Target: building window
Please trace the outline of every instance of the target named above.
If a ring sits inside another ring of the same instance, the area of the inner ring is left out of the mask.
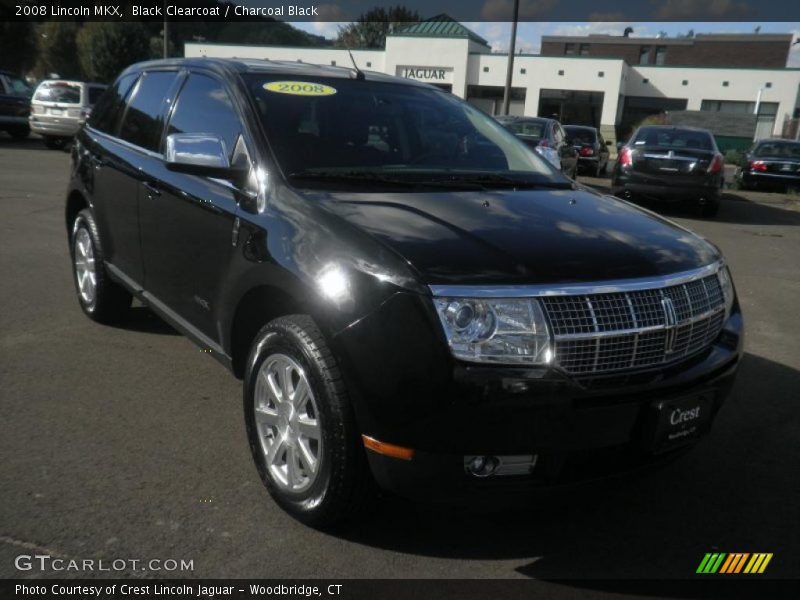
[[[728,87],[729,85],[729,81],[723,81],[722,84],[723,87]]]
[[[575,55],[576,51],[576,48],[574,43],[568,43],[566,44],[565,45],[565,55]]]
[[[372,67],[372,63],[369,61],[366,62],[366,67],[368,68]]]
[[[688,86],[688,80],[682,80],[682,85],[684,86]]]
[[[772,87],[772,83],[770,82],[766,82],[765,87],[766,88],[768,89]]]
[[[639,64],[649,64],[650,46],[640,46],[639,60]]]
[[[604,71],[599,71],[598,73],[598,77],[604,77]]]
[[[528,73],[527,72],[526,68],[521,68],[520,70],[520,74],[524,75],[524,74]]]
[[[336,66],[336,61],[334,60],[332,60],[330,64],[332,65],[330,66]]]
[[[484,66],[483,68],[483,72],[489,72],[489,68],[488,66]]]
[[[582,56],[588,56],[590,52],[590,45],[588,44],[580,44],[579,50],[579,54]]]
[[[649,79],[647,78],[643,78],[642,81],[643,84],[647,84],[649,83]]]
[[[666,52],[667,50],[666,46],[656,46],[656,52],[655,65],[665,65]]]
[[[564,74],[564,70],[559,70],[558,73],[559,76],[563,76]]]

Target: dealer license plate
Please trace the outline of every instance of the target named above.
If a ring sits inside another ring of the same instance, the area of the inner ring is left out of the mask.
[[[713,396],[712,392],[692,396],[658,401],[651,405],[651,414],[649,415],[650,449],[656,453],[664,452],[691,442],[707,431],[710,423],[713,403]]]

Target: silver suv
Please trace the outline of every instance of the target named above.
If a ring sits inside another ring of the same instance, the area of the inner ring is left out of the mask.
[[[45,80],[38,85],[31,102],[30,129],[43,137],[45,143],[49,148],[60,149],[74,136],[85,121],[93,106],[108,86],[100,84],[75,81],[53,80]]]

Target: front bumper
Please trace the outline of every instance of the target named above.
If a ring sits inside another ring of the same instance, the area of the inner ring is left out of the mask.
[[[705,435],[733,385],[743,342],[742,318],[737,309],[729,318],[718,340],[703,352],[680,363],[654,371],[581,380],[550,370],[470,365],[452,360],[424,329],[425,314],[402,320],[402,331],[387,331],[387,324],[395,321],[373,315],[338,337],[361,432],[376,439],[415,451],[411,461],[366,452],[375,479],[382,488],[410,497],[453,499],[471,491],[538,487],[591,478],[651,465],[666,456],[653,454],[648,419],[655,401],[703,393],[710,401],[710,417],[703,425]],[[536,456],[534,467],[523,475],[478,478],[465,471],[465,456]],[[410,358],[396,349],[409,348]],[[382,327],[371,321],[380,318]]]
[[[40,135],[45,135],[71,137],[75,135],[81,126],[81,120],[74,118],[63,117],[65,118],[31,115],[29,121],[31,131]]]

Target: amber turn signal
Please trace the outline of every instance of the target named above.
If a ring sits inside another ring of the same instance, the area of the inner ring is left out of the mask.
[[[368,436],[362,435],[363,442],[365,447],[379,454],[405,460],[411,460],[414,454],[414,450],[382,442]]]

